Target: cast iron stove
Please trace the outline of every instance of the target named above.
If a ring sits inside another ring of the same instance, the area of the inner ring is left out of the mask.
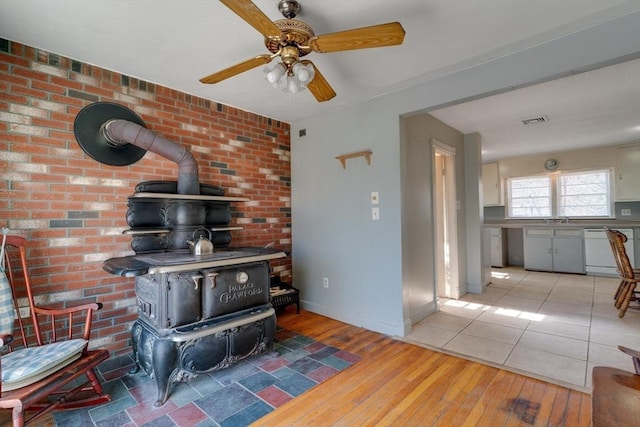
[[[149,150],[176,162],[179,167],[179,181],[150,181],[137,184],[135,193],[129,197],[126,218],[129,229],[124,232],[132,237],[131,246],[136,255],[107,259],[103,265],[104,270],[112,274],[135,278],[138,317],[132,328],[132,348],[136,365],[133,371],[141,369],[156,380],[158,394],[155,406],[166,403],[171,383],[190,379],[200,374],[225,368],[242,359],[272,349],[276,323],[275,312],[269,301],[270,261],[287,256],[284,252],[275,249],[250,247],[230,248],[231,231],[242,227],[230,227],[230,203],[249,201],[241,198],[225,197],[222,188],[199,183],[197,166],[191,154],[181,146],[156,135],[144,128],[144,123],[135,113],[118,104],[94,103],[80,111],[73,126],[77,141],[88,155],[105,164],[123,166],[136,162]],[[210,235],[215,249],[211,254],[193,255],[189,248],[188,240]]]

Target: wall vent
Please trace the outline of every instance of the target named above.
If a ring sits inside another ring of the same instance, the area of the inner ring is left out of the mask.
[[[545,123],[549,121],[549,120],[547,116],[537,116],[535,117],[527,118],[521,120],[524,125],[527,125]]]

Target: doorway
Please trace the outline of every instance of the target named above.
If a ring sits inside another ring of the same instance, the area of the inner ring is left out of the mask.
[[[443,297],[456,299],[460,297],[458,270],[457,223],[457,204],[455,180],[455,148],[444,144],[432,138],[433,184],[432,192],[433,198],[435,267],[434,276],[437,297]]]

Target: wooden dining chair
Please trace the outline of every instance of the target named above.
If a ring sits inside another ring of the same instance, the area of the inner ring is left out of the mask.
[[[635,373],[620,369],[606,366],[595,366],[592,371],[592,427],[626,426],[640,426],[640,351],[619,345],[618,349],[630,356],[633,362]]]
[[[4,263],[0,276],[0,409],[10,409],[13,427],[21,427],[52,410],[75,408],[110,401],[110,396],[104,393],[95,370],[96,366],[109,357],[108,350],[88,350],[93,312],[101,308],[101,303],[87,303],[71,307],[57,308],[47,308],[36,305],[27,263],[27,242],[22,236],[0,236],[0,244],[4,240],[5,257],[0,256]],[[29,417],[24,415],[29,410]]]
[[[627,239],[624,234],[616,230],[606,229],[606,233],[611,246],[616,263],[621,282],[614,296],[615,300],[615,307],[619,309],[618,315],[621,319],[625,314],[632,300],[638,300],[636,293],[637,284],[640,280],[640,276],[637,271],[632,267],[624,245]]]

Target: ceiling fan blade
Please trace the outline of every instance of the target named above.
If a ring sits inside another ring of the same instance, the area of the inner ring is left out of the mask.
[[[260,55],[210,75],[200,79],[200,83],[210,84],[214,84],[231,77],[254,68],[269,63],[273,59],[274,55],[264,54],[266,55]]]
[[[314,96],[318,102],[322,102],[327,101],[331,99],[336,96],[336,93],[316,67],[311,61],[307,60],[300,61],[305,65],[311,64],[313,67],[315,72],[314,77],[308,84],[307,87]]]
[[[396,22],[376,25],[322,35],[311,39],[309,44],[313,51],[324,53],[350,50],[379,47],[398,45],[403,43],[405,32],[400,23]]]
[[[281,36],[281,31],[251,0],[219,0],[225,5],[245,21],[252,26],[265,37]]]

